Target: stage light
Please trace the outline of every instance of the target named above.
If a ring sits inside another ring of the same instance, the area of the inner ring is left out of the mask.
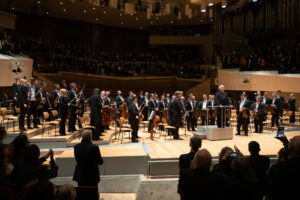
[[[201,0],[201,11],[202,13],[206,12],[206,0]]]
[[[36,2],[39,4],[42,2],[38,1]]]
[[[103,11],[104,14],[106,14],[106,11]]]
[[[96,18],[96,22],[97,21],[100,19]]]
[[[63,9],[64,12],[66,12],[66,9]]]
[[[222,8],[226,8],[227,6],[227,0],[222,0]]]
[[[138,21],[138,18],[136,18],[136,21]]]
[[[174,23],[171,19],[170,23],[173,24]]]
[[[94,10],[95,10],[95,7],[91,8]]]
[[[60,5],[63,5],[63,2],[60,2]]]
[[[122,16],[122,13],[120,13],[120,16]]]
[[[84,10],[82,11],[85,13],[88,11]]]
[[[213,0],[209,0],[209,2],[208,6],[213,6],[214,4],[213,5]]]
[[[15,10],[15,8],[13,7],[10,9]]]
[[[252,2],[257,2],[259,0],[252,0]]]

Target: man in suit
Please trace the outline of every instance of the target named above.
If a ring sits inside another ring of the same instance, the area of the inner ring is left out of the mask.
[[[257,178],[258,179],[259,193],[260,198],[258,199],[263,199],[263,197],[266,193],[267,186],[266,173],[270,166],[270,160],[268,157],[260,155],[259,153],[260,151],[260,144],[255,141],[251,141],[248,145],[248,149],[250,153],[250,157],[248,159],[249,163]]]
[[[226,109],[222,106],[229,106],[230,104],[228,96],[226,92],[224,92],[224,85],[220,85],[219,87],[219,91],[215,94],[216,104],[216,106],[220,106],[216,109],[217,113],[217,122],[218,128],[224,128],[225,125],[227,125],[226,122]]]
[[[25,79],[21,79],[19,82],[17,89],[17,107],[20,108],[19,123],[19,130],[23,131],[27,131],[26,130],[24,126],[25,122],[25,117],[28,107],[28,100],[27,102],[28,96],[28,89],[27,82]]]
[[[150,99],[148,103],[148,107],[149,119],[148,132],[150,133],[153,128],[153,116],[154,112],[158,111],[158,109],[155,103],[155,101],[154,97],[155,97],[153,93],[150,94]],[[152,117],[151,115],[152,113]]]
[[[144,92],[141,90],[138,96],[138,104],[141,105],[143,104],[145,99]]]
[[[210,95],[210,98],[208,102],[209,115],[210,115],[209,125],[215,125],[215,119],[216,117],[215,110],[214,106],[216,105],[215,98],[214,100],[215,96],[214,95]]]
[[[138,105],[138,100],[136,96],[134,96],[133,99],[133,101],[129,107],[129,119],[132,131],[132,136],[131,138],[133,143],[134,143],[138,142],[137,138],[139,126],[139,113],[141,109]]]
[[[266,105],[264,106],[270,106],[272,102],[272,101],[268,96],[268,92],[264,92],[264,94],[262,98],[262,102]]]
[[[58,110],[60,119],[60,127],[59,132],[62,136],[66,135],[65,130],[65,123],[67,118],[69,105],[67,98],[67,91],[66,89],[62,89],[61,92],[61,94],[59,98],[59,104]]]
[[[194,136],[190,138],[190,142],[189,144],[190,148],[190,152],[189,153],[180,155],[179,160],[179,169],[186,169],[190,168],[191,161],[195,158],[194,157],[195,153],[201,148],[202,142],[201,138],[197,135],[194,135]]]
[[[70,116],[68,126],[68,132],[70,132],[72,133],[76,131],[75,125],[77,116],[76,110],[77,112],[77,104],[80,100],[79,95],[77,93],[78,88],[76,83],[72,83],[70,84],[71,90],[67,92],[69,93],[67,95],[68,102],[70,105]]]
[[[201,115],[202,125],[206,125],[207,123],[207,118],[208,104],[207,95],[205,94],[204,93],[202,101],[200,101],[199,105],[198,103],[199,108],[201,111]]]
[[[144,107],[142,113],[144,116],[143,121],[147,121],[148,119],[148,110],[149,102],[148,104],[149,100],[149,93],[147,92],[145,92],[144,101],[143,100],[144,104]],[[142,103],[141,106],[143,106]]]
[[[169,100],[168,108],[168,112],[169,120],[168,124],[171,126],[174,126],[174,115],[173,104],[176,97],[175,95],[172,95],[172,97],[170,101]],[[168,134],[169,136],[172,135],[172,131],[170,130],[168,130]]]
[[[188,111],[189,111],[187,118],[187,128],[189,132],[191,128],[193,132],[194,130],[195,132],[194,115],[194,108],[195,106],[193,100],[193,94],[190,94],[188,99],[185,103],[185,110]]]
[[[254,115],[255,132],[256,133],[262,133],[263,129],[263,124],[264,110],[264,106],[265,106],[263,102],[261,101],[261,97],[259,96],[256,97],[256,102],[252,104],[251,108],[254,112],[255,116]]]
[[[262,96],[260,91],[257,91],[255,95],[255,102],[258,96],[259,97],[260,97],[261,102],[263,99],[262,97],[264,96]]]
[[[30,106],[27,111],[27,129],[33,129],[31,126],[31,116],[33,116],[33,120],[34,128],[38,128],[37,123],[38,125],[37,113],[37,109],[36,109],[38,105],[37,104],[37,96],[39,93],[39,87],[37,83],[35,78],[33,77],[32,76],[30,85],[28,85],[28,92],[30,104]]]
[[[97,190],[98,188],[98,184],[100,181],[100,176],[99,169],[98,165],[102,165],[103,163],[103,159],[100,152],[99,147],[100,146],[92,144],[91,140],[92,138],[92,134],[91,130],[85,129],[81,132],[82,142],[74,146],[74,154],[76,162],[75,173],[74,171],[73,180],[78,183],[78,186],[96,186]]]
[[[12,87],[13,89],[13,107],[14,115],[17,116],[17,114],[15,108],[17,105],[17,98],[18,92],[17,94],[18,88],[18,82],[20,81],[20,77],[18,76],[15,77],[15,82],[14,82]]]
[[[117,94],[116,101],[118,109],[122,104],[123,106],[124,100],[122,96],[121,97],[122,92],[119,90],[118,89]]]
[[[171,100],[170,95],[168,92],[166,95],[166,104],[168,107],[168,103],[169,104]]]
[[[295,117],[296,105],[296,101],[295,96],[294,94],[290,94],[290,97],[288,101],[289,109],[290,113],[291,111],[290,118],[290,123],[295,123]]]
[[[173,109],[174,117],[173,115],[175,129],[173,133],[173,138],[177,140],[181,140],[181,138],[179,136],[179,129],[181,124],[182,118],[182,113],[184,110],[184,106],[181,100],[181,99],[183,92],[181,91],[176,91],[175,93],[176,97],[173,102]]]
[[[244,94],[241,94],[240,96],[240,100],[238,102],[238,106],[236,110],[237,118],[237,135],[240,135],[240,128],[242,124],[243,126],[243,130],[245,134],[245,136],[248,136],[248,126],[250,122],[250,110],[249,112],[250,106],[250,102],[247,100],[246,99]],[[246,116],[244,116],[244,113],[246,113]]]
[[[95,88],[93,94],[89,99],[90,107],[91,113],[90,111],[91,125],[94,126],[96,128],[93,133],[93,140],[101,140],[100,137],[102,129],[102,118],[101,113],[102,107],[102,103],[100,95],[99,96],[100,90],[97,88]]]
[[[212,161],[212,157],[210,153],[205,149],[197,151],[193,160],[192,159],[191,168],[185,169],[180,170],[180,175],[179,179],[178,192],[180,195],[182,200],[204,199],[208,199],[212,200],[224,198],[222,190],[223,190],[224,186],[220,180],[219,180],[218,176],[211,172],[210,173],[210,168]]]
[[[195,96],[193,94],[192,99],[192,101],[194,106],[197,107],[198,101],[197,101]],[[198,118],[197,120],[194,115],[193,119],[194,127],[197,127],[198,124],[197,123]]]
[[[127,98],[126,100],[128,108],[133,101],[133,92],[131,91],[130,90]]]
[[[277,96],[275,92],[272,95],[273,97],[271,101],[271,106],[272,110],[271,115],[272,113],[272,128],[275,124],[278,128],[279,127],[279,123],[280,109],[279,109],[281,105],[281,102],[279,98],[277,98]]]
[[[54,88],[55,88],[52,92],[51,100],[52,106],[53,108],[57,110],[59,106],[58,104],[59,104],[60,91],[60,87],[59,84],[54,84]]]
[[[281,94],[281,90],[277,90],[277,98],[279,99],[280,105],[278,108],[279,110],[279,114],[282,118],[283,114],[283,108],[285,103],[285,99],[284,98]]]

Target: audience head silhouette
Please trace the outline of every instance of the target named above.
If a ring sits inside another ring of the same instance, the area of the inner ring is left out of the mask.
[[[56,199],[59,200],[74,200],[76,197],[76,192],[74,186],[67,184],[61,186],[57,189],[56,194]]]
[[[190,138],[190,145],[191,149],[193,152],[197,152],[200,147],[201,149],[202,143],[202,139],[198,136],[196,135]]]
[[[87,129],[84,129],[81,133],[82,140],[91,140],[92,138],[92,134],[91,130]]]
[[[255,141],[251,141],[248,145],[248,149],[251,155],[258,155],[260,151],[260,147],[259,143]]]
[[[194,160],[193,158],[191,168],[195,169],[197,168],[206,169],[204,170],[209,170],[211,165],[212,159],[212,157],[209,151],[205,149],[202,149],[198,151],[195,155]]]

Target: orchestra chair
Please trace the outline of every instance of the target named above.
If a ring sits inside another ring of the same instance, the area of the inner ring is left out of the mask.
[[[237,119],[236,110],[232,110],[231,115],[230,121],[231,121],[230,125],[232,125],[236,126],[237,122]]]
[[[7,121],[6,125],[7,123],[7,128],[6,128],[8,131],[8,125],[9,121],[12,121],[13,123],[13,132],[16,133],[15,129],[15,125],[18,120],[18,116],[8,115],[7,116],[8,111],[6,107],[1,107],[1,113],[2,119],[1,124],[4,124],[5,119]],[[16,111],[19,115],[20,111],[20,108],[18,108],[18,111]]]
[[[124,133],[128,133],[129,137],[129,141],[131,141],[131,135],[132,129],[127,127],[128,126],[124,126],[125,120],[125,118],[124,117],[120,117],[120,119],[116,120],[117,124],[117,126],[119,129],[118,140],[120,139],[122,145],[122,142],[124,137]],[[121,139],[119,138],[120,136],[121,134]]]
[[[168,135],[168,132],[171,131],[175,130],[176,128],[173,126],[171,126],[167,124],[163,124],[164,130],[165,131],[161,131],[160,134],[159,138],[160,138],[162,134],[164,137],[164,139],[165,141]],[[171,133],[170,137],[172,138],[173,136]]]
[[[76,196],[75,200],[97,200],[101,199],[99,197],[98,189],[97,187],[99,186],[77,186],[79,187],[75,187],[76,192]]]
[[[84,113],[82,117],[79,117],[80,123],[81,121],[82,126],[81,130],[84,129],[91,129],[93,132],[96,128],[97,127],[90,125],[90,115],[88,113]],[[81,131],[78,132],[81,133]],[[80,134],[79,135],[80,137]]]
[[[288,122],[290,118],[291,114],[292,116],[292,111],[290,111],[286,112],[285,110],[283,113],[283,116],[281,117],[280,118],[281,123],[284,123],[285,125],[285,122]],[[290,112],[290,116],[289,113],[289,112]]]
[[[141,121],[140,123],[144,125],[144,131],[146,131],[146,127],[148,127],[149,123],[149,121]]]
[[[271,113],[268,112],[267,119],[266,121],[263,121],[263,127],[267,126],[269,131],[271,132],[273,130],[271,124],[272,126],[272,117]]]
[[[59,126],[60,122],[60,119],[56,119],[58,116],[58,111],[56,110],[52,110],[51,113],[54,120],[50,121],[49,124],[54,126],[55,128],[55,138],[56,136],[56,127]]]
[[[48,112],[43,112],[43,121],[42,136],[43,138],[43,134],[45,131],[46,126],[47,124],[49,126],[48,133],[49,136],[51,128],[53,125],[55,129],[55,138],[56,136],[56,130],[59,125],[60,121],[58,120],[46,121],[51,118],[50,117],[50,116]],[[58,112],[56,110],[52,110],[51,113],[54,116],[52,117],[56,117],[58,116]]]

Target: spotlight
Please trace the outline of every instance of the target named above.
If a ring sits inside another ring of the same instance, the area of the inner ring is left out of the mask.
[[[214,4],[213,5],[213,0],[209,0],[209,2],[208,6],[213,6]]]

